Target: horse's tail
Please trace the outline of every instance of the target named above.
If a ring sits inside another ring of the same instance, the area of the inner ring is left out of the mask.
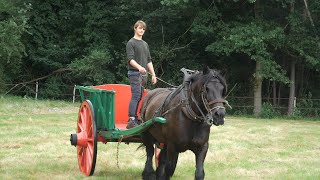
[[[137,148],[136,150],[140,150],[142,148],[146,149],[144,148],[146,147],[142,142]]]

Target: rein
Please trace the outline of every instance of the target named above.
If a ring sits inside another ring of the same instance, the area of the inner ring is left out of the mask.
[[[165,81],[160,78],[156,77],[156,79],[161,81],[166,84],[172,87],[177,88],[178,86],[173,85]],[[147,72],[148,74],[152,76],[153,75],[149,72]]]

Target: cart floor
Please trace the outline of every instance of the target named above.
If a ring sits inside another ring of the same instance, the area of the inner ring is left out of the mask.
[[[121,123],[118,123],[114,126],[117,126],[115,127],[121,130],[126,130],[126,128],[127,124],[122,124],[124,123],[119,124]]]

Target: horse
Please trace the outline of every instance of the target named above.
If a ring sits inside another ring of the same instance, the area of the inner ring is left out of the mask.
[[[190,150],[195,154],[196,162],[195,179],[199,180],[204,178],[205,174],[203,164],[207,153],[210,128],[213,123],[215,126],[224,125],[225,107],[228,103],[224,98],[227,91],[227,86],[225,78],[216,70],[205,67],[202,72],[197,72],[191,75],[177,88],[157,88],[148,92],[142,103],[141,112],[141,119],[152,119],[158,116],[164,117],[167,121],[165,124],[155,123],[149,129],[142,133],[142,138],[143,146],[145,146],[147,157],[144,169],[142,173],[143,179],[170,179],[174,173],[178,159],[179,153]],[[154,154],[154,144],[159,145],[160,143],[164,145],[160,151],[158,165],[155,172],[152,166],[152,161]]]

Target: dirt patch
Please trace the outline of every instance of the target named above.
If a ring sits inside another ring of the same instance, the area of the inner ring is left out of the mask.
[[[9,149],[17,149],[22,147],[22,145],[20,144],[2,144],[1,146],[0,144],[0,148]]]

